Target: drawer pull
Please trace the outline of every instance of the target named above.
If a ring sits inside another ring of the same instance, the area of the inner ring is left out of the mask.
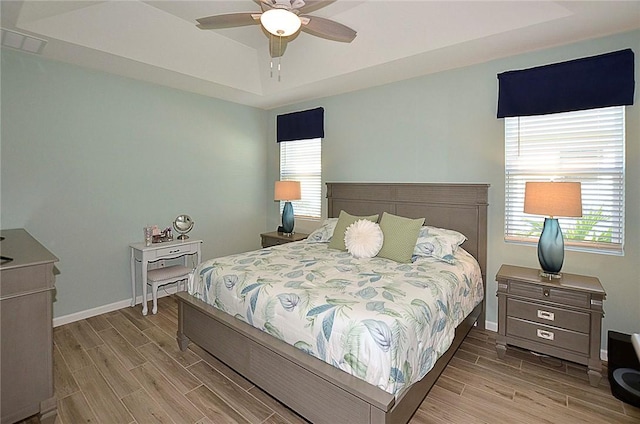
[[[538,329],[536,331],[538,337],[544,339],[552,341],[554,340],[554,333],[549,331]]]
[[[550,321],[554,321],[555,316],[553,312],[543,311],[545,310],[537,310],[537,317],[541,319],[549,320]]]
[[[543,289],[543,293],[544,297],[549,297],[550,295],[550,290],[548,288],[544,288],[546,289]]]

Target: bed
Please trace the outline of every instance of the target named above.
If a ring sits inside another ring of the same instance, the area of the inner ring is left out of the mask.
[[[472,326],[484,327],[485,301],[480,302],[458,326],[452,344],[422,379],[394,394],[338,369],[273,336],[182,291],[178,295],[179,315],[177,340],[181,349],[186,349],[190,341],[196,343],[274,397],[310,421],[316,423],[403,423],[408,422]],[[327,183],[328,217],[337,217],[341,209],[353,215],[366,215],[388,213],[406,217],[426,218],[425,225],[456,230],[468,237],[461,247],[478,261],[483,281],[486,281],[486,233],[488,184]],[[482,287],[486,298],[486,283]]]

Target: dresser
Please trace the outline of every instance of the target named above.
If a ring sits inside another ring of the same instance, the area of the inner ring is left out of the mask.
[[[24,229],[1,230],[0,252],[2,256],[0,268],[0,298],[1,380],[1,424],[14,423],[30,416],[38,414],[41,423],[52,423],[56,420],[57,410],[53,377],[52,301],[54,288],[54,263],[59,260]]]
[[[309,234],[301,233],[286,234],[279,232],[275,231],[261,234],[261,244],[263,248],[303,240],[307,238]]]
[[[539,276],[539,270],[503,264],[496,275],[498,286],[498,334],[496,338],[496,348],[499,358],[504,357],[508,344],[580,364],[587,365],[590,384],[597,387],[601,378],[602,364],[600,357],[601,339],[601,324],[604,313],[603,304],[606,294],[599,280],[595,277],[564,273],[560,279],[547,279]]]

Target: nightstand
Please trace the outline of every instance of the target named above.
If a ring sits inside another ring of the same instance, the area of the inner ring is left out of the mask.
[[[261,243],[263,248],[268,247],[274,246],[306,239],[308,236],[308,234],[302,233],[295,233],[288,235],[275,231],[277,232],[270,232],[261,234]]]
[[[599,280],[594,277],[563,273],[562,278],[550,280],[540,277],[537,269],[506,265],[502,265],[497,274],[496,279],[498,283],[498,334],[496,338],[496,348],[499,358],[504,357],[508,344],[581,364],[588,366],[589,383],[596,387],[601,379],[602,363],[600,359],[601,335],[601,323],[603,315],[603,304],[606,294]]]

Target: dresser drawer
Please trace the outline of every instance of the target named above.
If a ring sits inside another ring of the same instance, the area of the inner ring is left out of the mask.
[[[41,291],[54,289],[54,275],[53,271],[54,265],[51,263],[43,263],[30,266],[11,269],[5,269],[0,272],[0,298],[2,299]]]
[[[507,336],[522,338],[565,350],[575,352],[580,354],[589,355],[589,334],[586,334],[528,321],[513,317],[507,317]]]
[[[590,307],[590,298],[589,294],[581,292],[573,291],[536,284],[528,284],[515,281],[511,281],[509,289],[510,294],[551,302],[567,305],[588,308]]]
[[[563,309],[540,303],[533,303],[516,299],[510,298],[507,301],[507,315],[511,317],[553,326],[584,333],[589,333],[590,329],[590,314],[571,310]]]

